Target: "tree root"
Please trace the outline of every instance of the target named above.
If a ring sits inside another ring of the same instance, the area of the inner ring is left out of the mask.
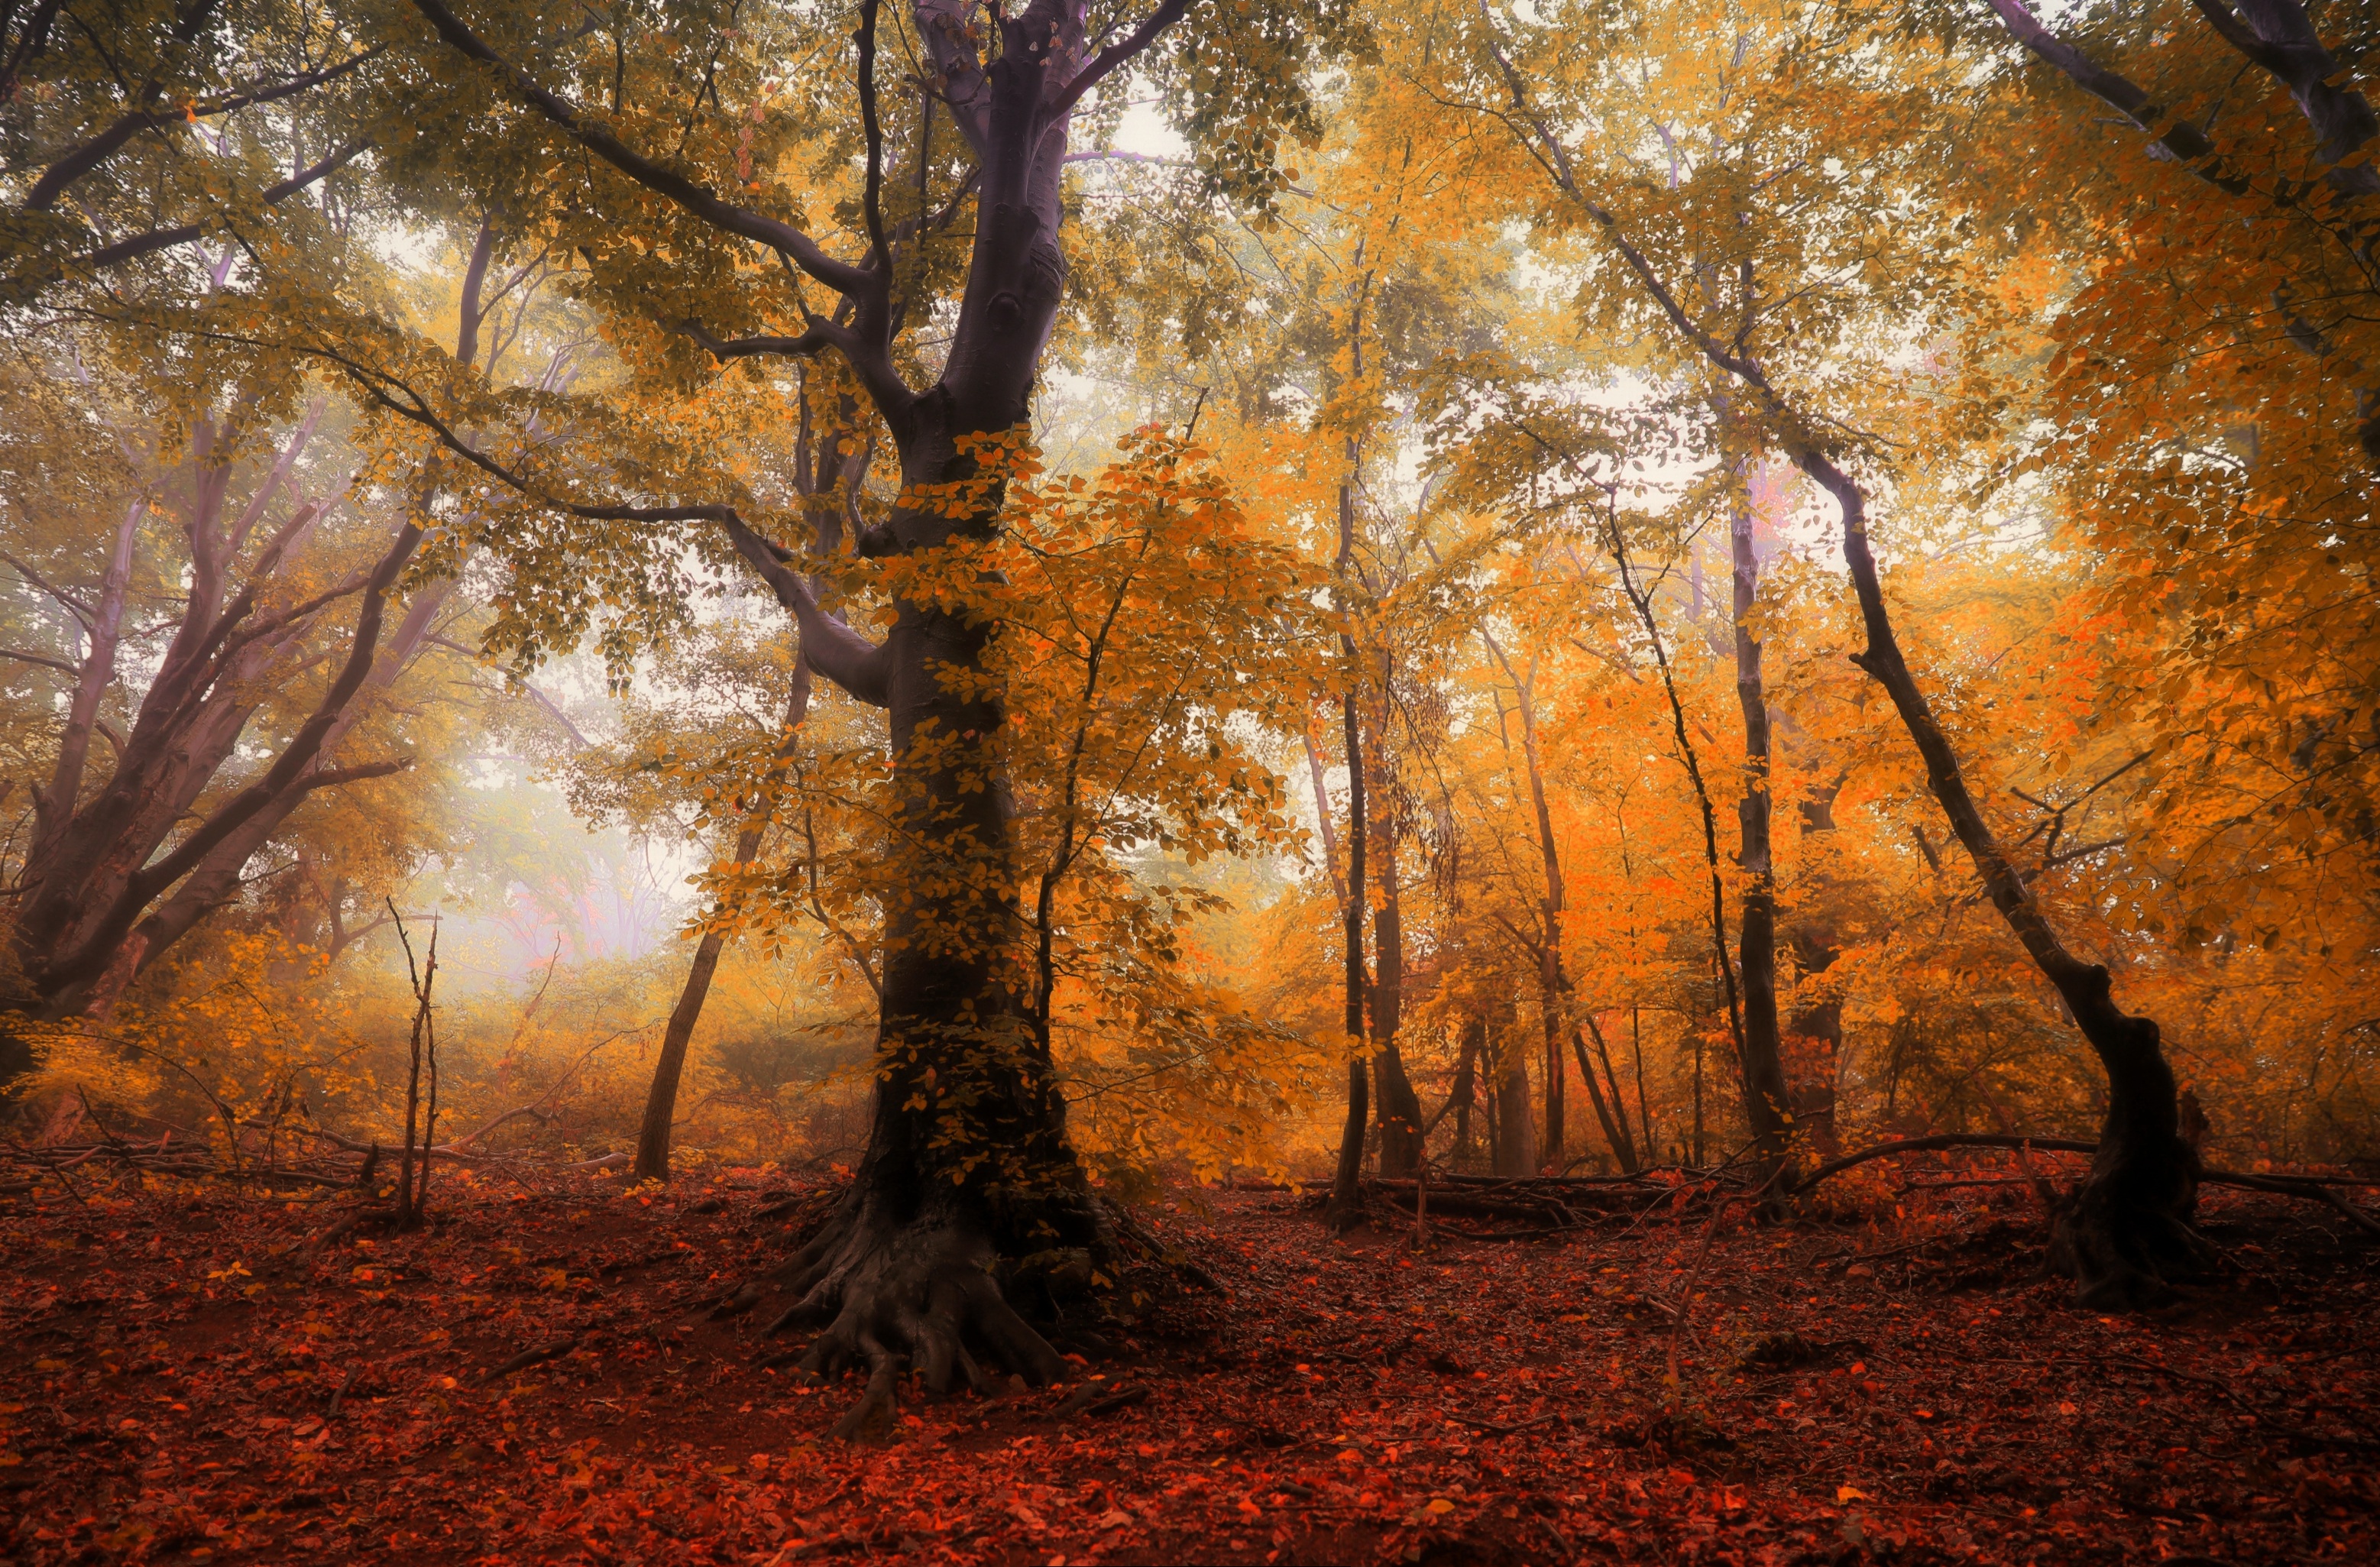
[[[483,1375],[482,1383],[492,1383],[514,1373],[568,1354],[577,1347],[582,1335],[573,1335],[523,1351]]]
[[[799,1326],[819,1325],[818,1334],[795,1362],[800,1371],[829,1381],[863,1368],[868,1379],[861,1399],[833,1429],[844,1440],[874,1436],[888,1428],[897,1407],[896,1388],[905,1363],[914,1369],[930,1396],[946,1396],[961,1382],[978,1394],[992,1391],[978,1352],[1031,1385],[1064,1380],[1069,1366],[1055,1347],[1007,1303],[993,1280],[996,1248],[981,1228],[948,1218],[896,1225],[873,1215],[868,1203],[854,1200],[777,1271],[775,1280],[796,1294],[796,1301],[765,1330],[771,1335]],[[777,1354],[762,1364],[783,1364],[788,1356]]]
[[[302,1247],[302,1259],[310,1266],[315,1262],[322,1249],[331,1243],[352,1232],[368,1224],[390,1222],[395,1218],[394,1210],[385,1209],[360,1209],[348,1214],[324,1230]]]

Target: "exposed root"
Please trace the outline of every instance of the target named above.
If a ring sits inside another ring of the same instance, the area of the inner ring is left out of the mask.
[[[854,1203],[777,1273],[799,1298],[768,1328],[771,1334],[804,1325],[820,1325],[817,1334],[796,1363],[802,1371],[831,1380],[863,1367],[868,1379],[859,1403],[834,1429],[844,1439],[869,1436],[888,1427],[894,1410],[897,1381],[905,1362],[931,1396],[946,1396],[961,1383],[978,1394],[992,1391],[977,1352],[1030,1385],[1063,1380],[1069,1367],[1061,1354],[1003,1298],[994,1281],[995,1247],[980,1229],[948,1219],[893,1227],[871,1220],[865,1204]]]
[[[2075,1280],[2077,1304],[2094,1310],[2129,1310],[2156,1306],[2172,1297],[2174,1284],[2204,1276],[2216,1264],[2216,1253],[2189,1222],[2190,1193],[2186,1184],[2169,1191],[2166,1180],[2155,1179],[2155,1189],[2143,1189],[2157,1172],[2119,1165],[2114,1171],[2087,1177],[2062,1205],[2053,1220],[2050,1256],[2051,1269]]]
[[[580,1335],[573,1335],[523,1351],[486,1373],[481,1379],[483,1383],[492,1383],[514,1373],[568,1354],[577,1346]]]
[[[348,1214],[304,1245],[301,1253],[301,1259],[310,1266],[315,1261],[323,1248],[331,1243],[354,1231],[369,1224],[391,1222],[395,1216],[393,1210],[382,1209],[361,1209]]]

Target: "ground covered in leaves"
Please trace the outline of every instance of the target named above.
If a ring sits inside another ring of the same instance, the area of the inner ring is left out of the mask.
[[[306,1245],[336,1223],[341,1199],[298,1207],[190,1185],[40,1187],[0,1197],[0,1559],[19,1563],[310,1561],[794,1563],[842,1557],[927,1562],[2180,1561],[2379,1561],[2380,1387],[2371,1337],[2380,1253],[2320,1209],[2212,1194],[2204,1215],[2232,1271],[2155,1316],[2080,1313],[2038,1272],[2040,1223],[2029,1194],[1892,1220],[1762,1229],[1660,1194],[1546,1240],[1412,1242],[1408,1221],[1332,1240],[1296,1193],[1180,1191],[1150,1221],[1216,1284],[1156,1305],[1072,1386],[905,1406],[885,1440],[854,1448],[824,1439],[857,1384],[820,1389],[762,1364],[768,1310],[684,1326],[687,1313],[785,1252],[787,1180],[770,1172],[718,1171],[655,1197],[593,1177],[541,1191],[441,1172],[427,1233]]]

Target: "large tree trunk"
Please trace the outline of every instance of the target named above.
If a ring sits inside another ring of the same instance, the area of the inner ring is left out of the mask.
[[[776,548],[728,516],[730,538],[796,617],[810,668],[887,713],[893,768],[895,853],[911,859],[886,910],[879,1050],[870,1141],[843,1206],[784,1272],[800,1297],[777,1323],[822,1326],[802,1364],[826,1375],[864,1363],[869,1390],[840,1428],[851,1435],[888,1416],[903,1355],[941,1392],[959,1374],[981,1381],[966,1344],[986,1344],[1014,1370],[1040,1382],[1064,1375],[1064,1361],[1003,1296],[1002,1285],[1042,1298],[1088,1282],[1095,1255],[1111,1241],[1070,1141],[1049,1049],[1020,998],[1026,987],[1002,738],[1003,697],[987,661],[993,626],[961,611],[900,599],[887,641],[876,648],[824,612]],[[853,306],[848,325],[814,317],[798,352],[836,347],[870,394],[893,439],[905,495],[952,494],[980,472],[969,438],[1005,435],[1028,420],[1030,394],[1062,294],[1061,177],[1073,103],[1086,82],[1082,0],[1037,0],[1018,16],[1000,18],[1002,54],[986,68],[976,55],[971,10],[953,0],[919,0],[917,27],[944,86],[943,103],[982,169],[971,265],[941,380],[922,395],[903,386],[892,362],[893,261],[875,200],[881,171],[871,167],[867,210],[871,260],[856,269],[805,249],[795,258]],[[901,504],[858,540],[863,555],[910,554],[992,532],[1002,501],[997,485],[957,512]],[[858,61],[872,166],[880,155],[874,93],[874,5],[863,6]],[[1180,11],[1172,6],[1134,35],[1135,50]]]
[[[759,536],[729,507],[703,507],[798,622],[802,653],[814,673],[887,711],[894,797],[889,840],[903,865],[885,906],[880,1033],[870,1142],[844,1203],[783,1273],[799,1297],[777,1323],[821,1326],[802,1364],[828,1375],[864,1363],[869,1390],[840,1427],[851,1435],[887,1417],[905,1355],[934,1391],[982,1379],[966,1346],[986,1345],[1018,1373],[1044,1381],[1062,1375],[1065,1362],[1003,1297],[1001,1282],[1047,1294],[1064,1277],[1085,1281],[1110,1236],[1069,1140],[1048,1045],[1022,998],[1028,988],[1002,739],[1004,698],[988,659],[994,626],[959,607],[897,598],[887,641],[876,646],[823,611],[783,549]],[[516,99],[613,169],[722,232],[762,244],[843,299],[833,317],[810,314],[803,335],[721,342],[689,322],[684,327],[717,357],[839,352],[877,408],[898,456],[905,504],[857,541],[865,556],[917,554],[993,532],[1002,505],[1000,483],[983,486],[975,437],[1006,438],[1028,421],[1031,389],[1063,294],[1062,177],[1074,105],[1095,82],[1136,55],[1180,17],[1187,0],[1163,0],[1139,27],[1087,57],[1082,0],[1034,0],[1017,15],[984,14],[965,0],[913,0],[916,31],[937,104],[978,164],[971,262],[938,383],[918,394],[901,380],[892,340],[912,301],[896,298],[895,237],[882,213],[883,134],[876,89],[878,0],[861,0],[856,43],[865,165],[860,211],[869,245],[864,261],[839,261],[801,230],[735,204],[631,148],[504,58],[440,0],[413,0],[441,40],[492,70]],[[987,27],[999,29],[1000,53],[987,67],[978,47]]]
[[[1501,1029],[1490,1034],[1491,1051],[1499,1063],[1495,1089],[1496,1117],[1500,1135],[1495,1151],[1495,1173],[1500,1176],[1524,1177],[1539,1173],[1539,1161],[1526,1052]]]
[[[1747,494],[1740,494],[1730,526],[1733,629],[1737,690],[1744,726],[1746,758],[1742,794],[1739,803],[1740,864],[1746,876],[1740,914],[1740,965],[1743,1011],[1743,1066],[1746,1112],[1765,1177],[1782,1172],[1792,1124],[1781,1062],[1776,981],[1776,911],[1771,840],[1771,742],[1760,645],[1747,623],[1756,604],[1759,566],[1754,538],[1755,512]]]

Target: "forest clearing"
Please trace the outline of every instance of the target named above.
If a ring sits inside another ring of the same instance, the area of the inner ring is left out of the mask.
[[[402,1561],[2356,1561],[2374,1556],[2380,1068],[2380,167],[2370,0],[0,0],[0,1565],[370,1557]]]

